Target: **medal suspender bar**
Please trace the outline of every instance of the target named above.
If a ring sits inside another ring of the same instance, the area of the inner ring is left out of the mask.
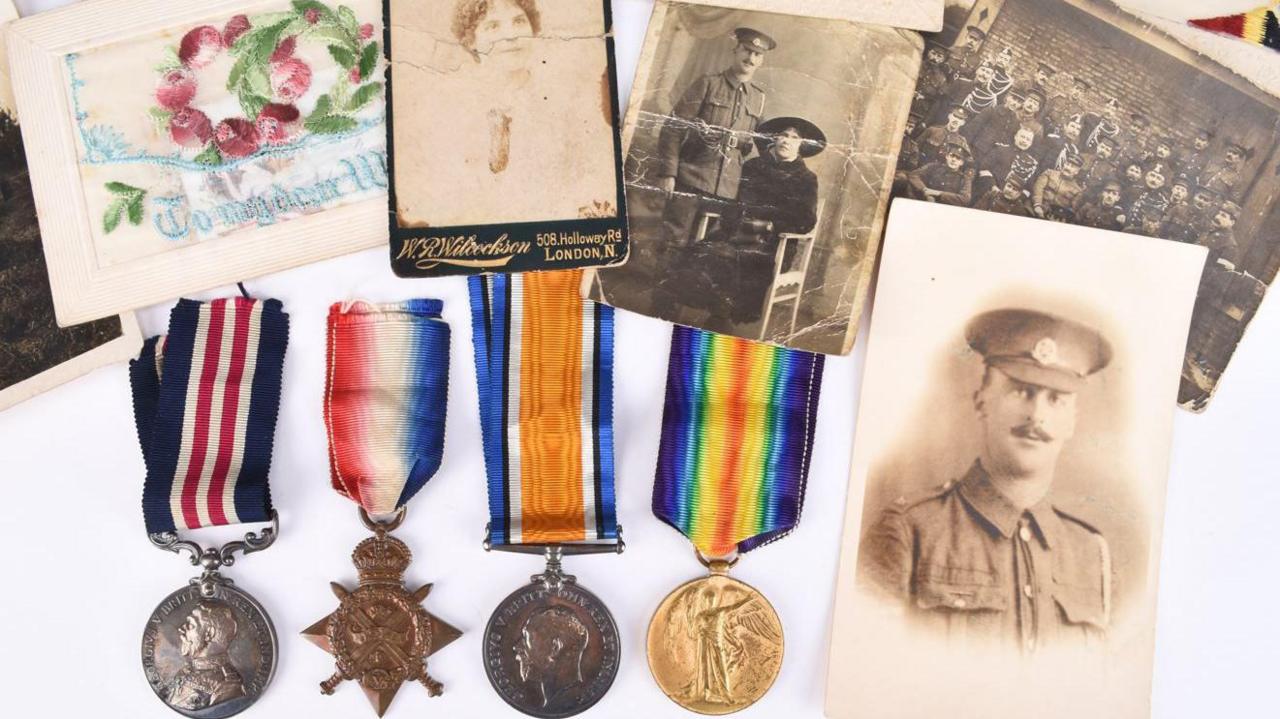
[[[653,494],[653,514],[689,538],[710,575],[682,584],[663,600],[650,622],[647,641],[649,666],[662,691],[682,707],[705,714],[728,714],[748,707],[766,693],[780,670],[784,650],[783,629],[776,611],[758,590],[727,575],[743,554],[783,537],[798,525],[809,470],[824,356],[676,326],[673,333],[658,462]]]
[[[450,330],[441,318],[442,302],[423,298],[385,305],[359,301],[332,305],[328,320],[324,418],[329,440],[331,487],[358,504],[360,519],[375,535],[359,543],[351,555],[360,579],[355,590],[331,582],[340,607],[302,632],[303,636],[335,657],[337,668],[332,676],[320,683],[322,693],[330,694],[347,679],[360,685],[378,716],[383,716],[403,682],[420,682],[432,697],[442,694],[443,685],[427,674],[427,658],[460,636],[459,630],[426,611],[421,604],[431,590],[431,583],[409,592],[403,581],[413,556],[405,543],[390,534],[405,520],[406,505],[438,470],[442,461],[448,386]]]
[[[202,575],[168,596],[153,612],[144,631],[142,657],[145,675],[159,698],[180,714],[218,719],[239,713],[255,702],[273,677],[278,648],[274,628],[262,605],[219,572],[235,562],[234,554],[260,551],[273,544],[280,527],[271,504],[268,479],[288,332],[288,319],[279,301],[232,298],[204,303],[182,299],[171,312],[168,336],[148,338],[129,371],[137,428],[146,470],[142,507],[149,539],[157,548],[190,554],[191,564],[202,567]],[[264,522],[272,525],[218,548],[204,549],[178,532],[213,526]]]
[[[474,343],[490,515],[483,546],[486,550],[544,555],[546,569],[502,601],[488,622],[482,647],[487,675],[500,697],[517,710],[536,717],[568,717],[586,710],[602,698],[616,677],[620,647],[616,623],[602,602],[561,569],[563,555],[621,553],[625,547],[615,513],[612,411],[613,353],[613,308],[579,299],[579,270],[470,277]]]

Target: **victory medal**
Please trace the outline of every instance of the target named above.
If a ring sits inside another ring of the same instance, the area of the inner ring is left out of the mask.
[[[405,543],[389,534],[403,522],[407,503],[438,470],[442,458],[447,398],[449,327],[440,317],[442,303],[437,300],[409,300],[401,303],[378,305],[359,301],[332,305],[328,322],[328,369],[324,401],[333,489],[358,503],[361,521],[375,534],[359,543],[351,556],[360,580],[354,590],[334,581],[330,586],[340,602],[337,609],[305,630],[302,635],[335,657],[337,671],[319,684],[322,693],[331,695],[344,680],[357,682],[380,717],[405,681],[422,683],[431,697],[442,694],[444,686],[427,672],[427,658],[459,637],[461,632],[421,607],[432,587],[430,583],[410,592],[403,582],[413,556]]]

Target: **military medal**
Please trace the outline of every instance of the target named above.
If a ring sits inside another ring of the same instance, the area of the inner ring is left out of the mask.
[[[617,674],[620,646],[616,624],[603,602],[562,570],[561,557],[569,554],[620,553],[624,546],[615,514],[612,427],[612,308],[579,299],[580,271],[469,277],[490,517],[483,546],[486,550],[545,555],[546,568],[501,602],[488,621],[482,643],[484,667],[494,689],[511,707],[535,717],[567,717],[586,711],[603,697]]]
[[[129,371],[139,438],[147,468],[142,507],[149,539],[157,548],[186,553],[204,572],[164,599],[151,614],[143,634],[142,659],[145,676],[158,697],[173,710],[186,716],[218,719],[242,712],[257,700],[273,676],[278,655],[275,628],[261,605],[219,571],[234,564],[236,552],[247,554],[268,548],[279,534],[278,518],[270,502],[268,478],[289,322],[278,301],[235,298],[200,302],[181,299],[171,314],[168,336],[149,338]],[[271,526],[219,547],[205,549],[178,533],[203,527],[265,522]]]
[[[809,466],[824,356],[676,326],[673,333],[659,455],[653,494],[653,514],[689,538],[710,575],[681,585],[663,600],[648,626],[647,649],[650,669],[661,689],[680,706],[704,714],[729,714],[751,705],[767,692],[780,670],[784,648],[783,628],[775,610],[758,590],[727,575],[743,554],[788,534],[798,524]]]
[[[360,685],[378,715],[382,716],[404,682],[420,682],[431,697],[441,695],[444,686],[427,673],[427,658],[460,636],[460,631],[426,611],[421,604],[433,586],[428,583],[410,592],[403,579],[413,557],[407,545],[390,534],[405,518],[406,504],[438,470],[442,459],[449,360],[449,327],[441,318],[442,303],[437,300],[411,300],[400,303],[379,305],[362,302],[334,304],[329,312],[327,342],[328,368],[323,413],[328,434],[332,488],[358,504],[361,521],[375,534],[359,543],[351,556],[360,580],[354,590],[336,582],[330,585],[340,604],[337,609],[302,632],[305,637],[335,657],[336,672],[320,683],[321,693],[331,694],[348,679]]]

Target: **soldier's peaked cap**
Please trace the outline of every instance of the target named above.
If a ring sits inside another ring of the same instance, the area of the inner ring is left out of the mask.
[[[758,150],[763,154],[772,142],[774,136],[790,128],[800,135],[803,140],[799,152],[800,156],[805,158],[813,156],[821,152],[826,146],[826,138],[824,133],[812,122],[796,117],[778,117],[763,122],[757,128],[757,136],[755,140]]]
[[[975,36],[979,38],[985,38],[987,34],[984,30],[974,25],[971,25],[966,28],[967,33]]]
[[[765,52],[773,50],[777,47],[776,41],[772,37],[752,28],[740,27],[735,29],[733,34],[739,44],[752,50],[759,52]]]
[[[966,329],[966,338],[969,345],[983,357],[987,366],[996,368],[1019,381],[1064,392],[1078,392],[1084,385],[1087,378],[1107,366],[1112,358],[1112,346],[1096,329],[1078,322],[1036,310],[1021,308],[1003,308],[982,313],[971,320]]]

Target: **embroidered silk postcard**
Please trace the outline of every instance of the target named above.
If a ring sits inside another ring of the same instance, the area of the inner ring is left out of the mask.
[[[14,23],[11,41],[16,93],[32,163],[32,179],[50,263],[51,284],[60,323],[74,322],[372,245],[386,238],[380,214],[386,186],[381,16],[377,0],[302,0],[185,2],[100,0],[46,13]]]
[[[626,177],[632,256],[627,265],[587,274],[582,291],[590,299],[680,324],[815,352],[842,354],[850,351],[874,266],[897,153],[924,45],[915,31],[838,20],[659,1],[652,16],[625,123]]]
[[[1150,715],[1158,566],[1179,369],[1206,249],[1189,244],[897,199],[891,209],[867,349],[833,618],[825,713],[833,719],[1016,716],[1032,705],[1038,716],[1068,719],[1087,716],[1144,719]]]
[[[0,33],[0,243],[4,248],[0,255],[0,410],[108,363],[122,361],[135,352],[142,338],[131,313],[60,329],[56,322],[19,125],[14,112],[6,57]],[[16,17],[13,6],[8,0],[0,0],[0,27]]]
[[[1225,67],[1154,26],[1101,0],[953,0],[947,4],[945,29],[930,37],[899,165],[894,195],[1149,236],[1210,248],[1185,355],[1178,403],[1196,412],[1205,409],[1280,266],[1280,103],[1274,55],[1258,51],[1255,62]],[[1208,45],[1193,30],[1172,29],[1199,46]]]
[[[622,189],[610,0],[383,0],[390,33],[389,99],[392,118],[387,127],[391,181],[390,206],[391,259],[394,271],[403,277],[607,266],[624,262],[627,255],[625,197]]]

